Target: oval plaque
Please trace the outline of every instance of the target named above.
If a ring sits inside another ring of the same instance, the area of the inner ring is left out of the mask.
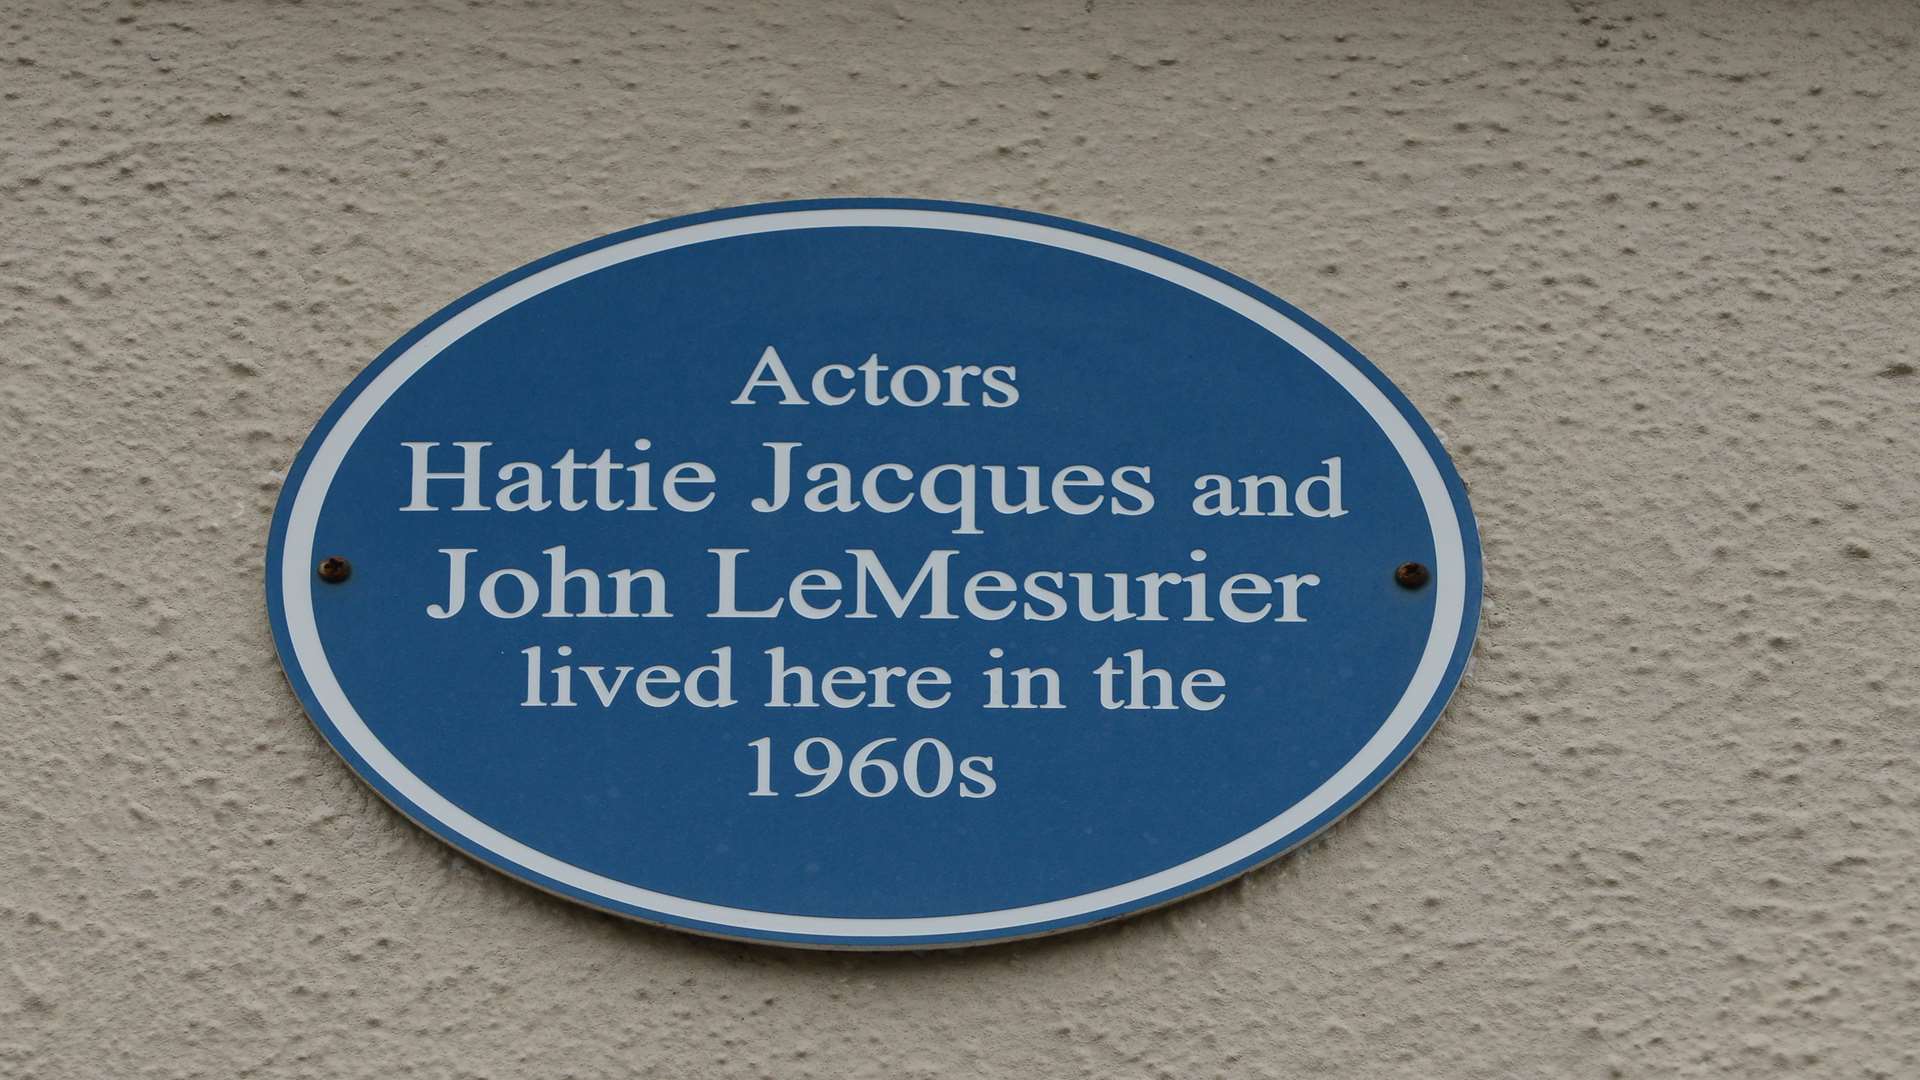
[[[383,353],[328,410],[292,466],[271,530],[266,590],[286,674],[317,727],[353,770],[410,819],[480,861],[552,892],[635,918],[725,937],[867,948],[944,946],[1043,934],[1115,918],[1194,894],[1278,856],[1338,819],[1391,775],[1434,723],[1464,668],[1479,615],[1480,548],[1462,486],[1434,435],[1401,394],[1355,350],[1275,297],[1196,259],[1111,231],[1020,211],[905,200],[828,200],[725,210],[638,228],[560,252],[490,283],[438,313]]]

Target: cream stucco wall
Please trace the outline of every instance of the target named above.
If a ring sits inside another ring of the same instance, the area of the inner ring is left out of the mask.
[[[0,1077],[1291,1077],[1920,1076],[1920,679],[1920,373],[1917,8],[1908,3],[1153,3],[477,4],[10,2],[0,12]],[[1270,287],[1360,345],[1449,438],[1486,533],[1489,607],[1473,677],[1405,773],[1318,843],[1217,893],[1122,924],[1036,943],[933,955],[825,955],[704,941],[584,911],[471,864],[388,810],[318,740],[277,670],[261,596],[263,542],[282,472],[325,404],[394,337],[482,280],[570,243],[648,220],[727,204],[829,194],[893,194],[1005,203],[1100,223],[1184,249]]]

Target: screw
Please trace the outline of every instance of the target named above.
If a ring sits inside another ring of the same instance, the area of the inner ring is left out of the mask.
[[[1394,580],[1401,586],[1409,590],[1418,590],[1429,582],[1431,575],[1429,568],[1420,562],[1406,562],[1397,567],[1394,572]]]
[[[321,580],[330,584],[337,584],[345,581],[351,576],[352,568],[348,560],[340,556],[329,556],[318,563],[317,574]]]

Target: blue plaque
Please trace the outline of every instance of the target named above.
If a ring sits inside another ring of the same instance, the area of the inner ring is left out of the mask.
[[[466,854],[536,886],[605,910],[708,935],[817,946],[925,948],[1027,937],[1105,921],[1193,895],[1287,852],[1349,811],[1394,772],[1434,723],[1467,663],[1482,585],[1478,538],[1463,488],[1438,440],[1404,397],[1354,349],[1276,297],[1199,260],[1122,234],[1029,212],[912,200],[828,200],[734,208],[645,226],[567,249],[495,280],[436,314],[384,352],[328,410],[292,465],[271,529],[267,600],[284,669],[315,725],[353,770],[407,817]]]

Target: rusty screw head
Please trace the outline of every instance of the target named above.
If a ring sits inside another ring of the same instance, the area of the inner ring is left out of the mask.
[[[1416,590],[1426,585],[1432,577],[1429,568],[1424,564],[1417,562],[1406,562],[1397,567],[1394,572],[1394,578],[1397,584],[1409,590]]]
[[[321,580],[330,584],[337,584],[345,581],[351,576],[352,568],[348,560],[340,556],[330,556],[319,562],[316,573]]]

